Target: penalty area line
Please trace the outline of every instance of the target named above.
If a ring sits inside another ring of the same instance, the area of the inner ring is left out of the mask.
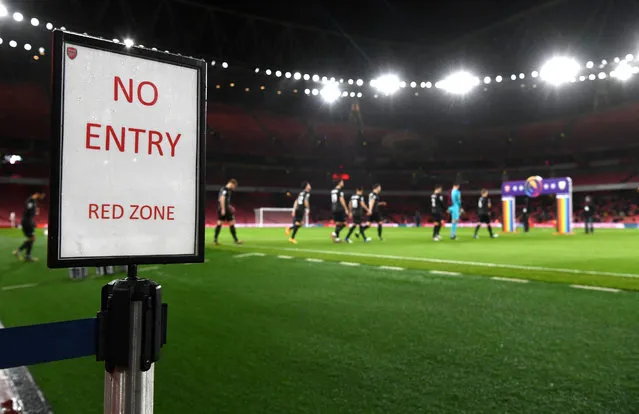
[[[279,259],[288,260],[293,259],[293,256],[279,255],[276,257]]]
[[[601,291],[614,293],[618,293],[622,290],[618,289],[593,286],[581,285],[570,285],[570,287],[578,289],[591,290]]]
[[[405,270],[405,269],[401,267],[389,266],[379,266],[380,269],[384,270],[401,271]]]
[[[503,281],[507,282],[522,283],[529,283],[529,280],[525,279],[512,278],[502,277],[491,277],[492,280]]]
[[[454,276],[461,276],[462,274],[458,272],[442,271],[436,270],[432,270],[428,273],[435,275]]]
[[[20,289],[29,288],[34,287],[39,285],[36,283],[32,283],[30,284],[24,284],[20,285],[6,286],[1,288],[2,291],[6,291]]]
[[[244,254],[239,254],[232,257],[237,259],[239,258],[254,257],[263,257],[266,255],[263,253],[242,253]]]
[[[361,257],[394,260],[402,260],[416,262],[443,264],[459,265],[516,270],[533,271],[552,272],[579,275],[610,276],[614,277],[635,278],[639,278],[639,274],[609,272],[547,267],[492,263],[485,262],[468,261],[402,256],[354,252],[347,252],[331,250],[323,250],[292,248],[279,247],[259,245],[251,245],[252,248],[266,250],[285,251],[301,253],[323,254],[333,256]]]
[[[360,263],[348,262],[339,262],[340,265],[354,267],[360,266]]]

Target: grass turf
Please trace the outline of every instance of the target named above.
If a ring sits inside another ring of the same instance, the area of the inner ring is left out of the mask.
[[[325,229],[302,229],[298,236],[300,244],[291,248],[280,230],[238,230],[248,244],[238,248],[229,246],[208,250],[206,264],[147,267],[143,275],[163,283],[166,302],[170,304],[169,342],[156,369],[156,412],[293,413],[533,412],[538,413],[575,412],[635,412],[639,404],[639,361],[636,351],[639,335],[637,292],[617,293],[583,291],[548,283],[517,284],[492,281],[480,276],[450,277],[430,275],[425,269],[457,270],[468,275],[496,275],[637,289],[636,278],[503,268],[464,263],[450,264],[413,260],[419,258],[625,273],[633,272],[632,263],[637,246],[636,233],[621,231],[599,232],[596,236],[555,237],[545,232],[474,241],[465,230],[457,242],[431,243],[426,229],[386,229],[384,243],[332,245]],[[41,264],[15,263],[9,253],[21,240],[18,231],[1,231],[0,250],[8,253],[0,259],[0,319],[8,326],[86,317],[97,312],[103,278],[72,282],[63,270],[49,271]],[[101,365],[88,358],[33,366],[32,373],[57,412],[101,413],[103,371]],[[409,268],[401,273],[372,266],[348,267],[331,262],[319,263],[277,259],[277,255],[312,257]],[[3,287],[37,282],[36,287],[2,291]],[[266,252],[266,257],[237,257],[237,253]],[[43,244],[39,242],[35,253],[44,254]],[[339,256],[330,251],[352,254]]]

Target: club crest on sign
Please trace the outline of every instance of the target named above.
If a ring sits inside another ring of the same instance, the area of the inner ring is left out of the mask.
[[[72,60],[76,58],[77,56],[77,49],[74,47],[68,47],[67,50],[67,56]]]
[[[510,192],[510,185],[505,185],[505,192]]]

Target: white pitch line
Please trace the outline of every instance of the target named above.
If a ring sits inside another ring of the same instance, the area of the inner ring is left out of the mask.
[[[293,256],[278,255],[277,258],[282,259],[288,260],[289,259],[293,259]]]
[[[255,257],[263,257],[266,255],[263,253],[242,253],[244,254],[239,254],[232,257],[237,258]]]
[[[630,278],[639,278],[639,274],[609,272],[593,271],[573,269],[518,265],[468,261],[463,261],[444,259],[426,258],[365,253],[349,252],[329,250],[321,250],[277,247],[269,246],[252,245],[251,247],[260,249],[282,251],[288,251],[306,253],[324,254],[335,256],[363,257],[389,259],[390,260],[400,260],[429,263],[478,266],[476,267],[498,268],[516,270],[539,271],[563,273],[583,275],[608,276]]]
[[[313,258],[307,258],[306,261],[314,263],[320,263],[324,261],[325,260]]]
[[[503,281],[519,283],[529,283],[529,280],[523,279],[514,278],[500,277],[491,277],[491,279],[499,281]]]
[[[579,285],[570,285],[570,287],[580,289],[590,290],[603,291],[608,292],[617,293],[621,291],[620,289],[609,288],[593,286]]]
[[[387,270],[398,271],[402,271],[405,269],[401,267],[389,266],[379,266],[380,269]]]
[[[27,284],[8,286],[2,287],[2,290],[5,291],[19,289],[29,288],[34,287],[39,285],[36,283],[30,283],[32,284]]]
[[[431,270],[429,273],[436,275],[455,276],[461,276],[461,273],[457,272],[443,271],[435,270]]]
[[[151,266],[147,267],[143,267],[138,269],[138,272],[143,272],[152,271],[160,269],[160,266]]]
[[[360,266],[360,263],[348,262],[340,262],[339,264],[346,266],[355,267]]]

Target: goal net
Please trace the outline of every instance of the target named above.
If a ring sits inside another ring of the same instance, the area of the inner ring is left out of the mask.
[[[259,208],[255,210],[255,223],[256,227],[283,227],[291,225],[293,220],[292,213],[292,208]],[[306,211],[303,222],[303,226],[308,227],[309,225],[309,218],[308,211]]]

